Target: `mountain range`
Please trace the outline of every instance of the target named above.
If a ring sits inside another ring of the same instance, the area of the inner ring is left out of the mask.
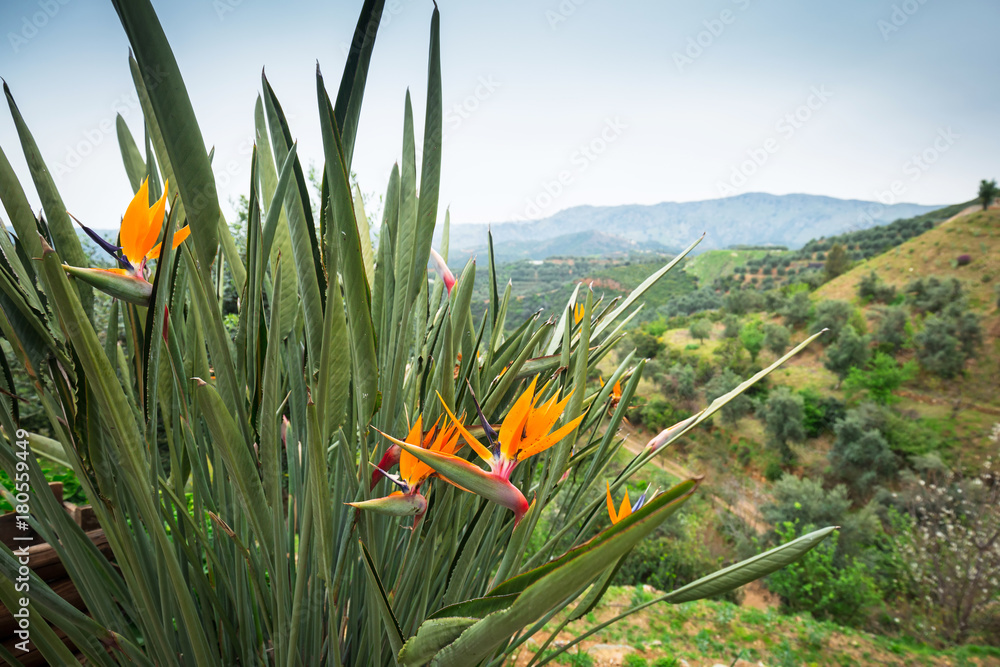
[[[697,252],[740,245],[781,245],[796,249],[812,239],[885,224],[901,218],[913,217],[941,207],[906,203],[885,205],[875,202],[802,194],[776,195],[761,193],[749,193],[731,197],[693,202],[665,202],[653,205],[581,206],[566,209],[540,220],[483,224],[455,224],[450,229],[449,260],[461,265],[470,254],[485,256],[487,249],[487,230],[492,229],[497,262],[525,259],[543,259],[553,256],[611,256],[643,251],[669,253],[680,251],[705,231],[706,235]]]

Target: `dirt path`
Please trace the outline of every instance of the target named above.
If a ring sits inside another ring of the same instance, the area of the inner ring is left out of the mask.
[[[762,534],[767,531],[768,526],[761,516],[757,505],[746,498],[742,497],[737,500],[735,504],[731,504],[718,495],[709,493],[711,499],[713,503],[740,518],[755,530],[758,535]],[[671,475],[680,479],[690,479],[699,475],[678,463],[667,458],[661,453],[650,462]],[[638,454],[644,450],[647,444],[631,425],[623,424],[621,429],[626,435],[624,447],[633,454]]]

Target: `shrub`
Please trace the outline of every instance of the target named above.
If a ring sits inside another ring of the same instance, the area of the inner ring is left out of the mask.
[[[689,328],[689,332],[692,337],[697,339],[701,342],[710,337],[712,328],[711,323],[706,319],[703,318],[693,321]]]
[[[902,559],[909,567],[909,573],[915,589],[912,600],[934,624],[940,626],[949,640],[958,643],[965,641],[972,632],[993,626],[994,632],[1000,616],[996,606],[1000,593],[1000,481],[993,473],[986,472],[967,479],[949,473],[935,483],[921,482],[912,486],[909,493],[909,529],[897,531],[897,541]]]
[[[836,423],[844,416],[846,408],[843,402],[834,397],[821,396],[814,390],[808,388],[798,391],[803,400],[803,425],[807,437],[816,438],[828,431],[832,431]]]
[[[788,462],[795,458],[789,443],[800,442],[805,438],[805,430],[803,424],[803,400],[801,396],[793,393],[786,387],[781,387],[771,393],[763,407],[763,413],[768,440],[768,445],[776,449],[783,460]]]
[[[879,405],[887,405],[898,400],[892,393],[906,382],[912,379],[916,373],[916,362],[908,361],[902,366],[891,356],[881,352],[876,352],[863,369],[856,367],[850,368],[844,383],[844,387],[849,396],[861,391],[867,392],[868,398]]]
[[[637,331],[631,335],[632,343],[636,350],[636,355],[640,358],[654,359],[666,348],[666,344],[662,342],[659,338],[644,331]]]
[[[778,324],[768,324],[764,330],[765,333],[763,343],[770,351],[776,355],[782,355],[788,347],[790,342],[790,331],[785,327]]]
[[[799,526],[818,525],[840,525],[838,545],[835,555],[838,564],[842,563],[845,555],[859,555],[864,547],[872,545],[879,532],[879,522],[874,510],[866,507],[856,512],[850,512],[852,504],[847,488],[842,484],[826,490],[818,480],[785,474],[772,486],[772,500],[761,506],[761,514],[764,520],[775,528],[781,528],[787,521]],[[779,539],[777,532],[773,530],[764,536],[768,543],[776,543]]]
[[[737,315],[727,314],[723,320],[724,325],[723,338],[728,338],[730,339],[739,337],[740,325],[740,321]]]
[[[836,530],[829,540],[798,562],[771,575],[768,579],[768,588],[781,597],[783,608],[789,612],[807,611],[820,620],[831,620],[842,625],[857,626],[863,624],[871,611],[878,605],[880,598],[874,579],[868,574],[868,568],[852,556],[848,556],[839,563],[835,562],[834,555],[837,549],[838,535]],[[786,522],[776,530],[784,543],[795,539],[800,533],[795,523]]]
[[[867,402],[856,409],[849,410],[845,416],[835,427],[836,438],[829,454],[832,474],[848,483],[857,498],[864,498],[872,492],[876,484],[893,477],[898,471],[897,460],[882,432],[885,422],[884,413],[875,405]]]
[[[740,331],[740,340],[745,348],[749,353],[751,357],[751,362],[755,362],[764,342],[764,333],[760,323],[757,319],[745,324]]]
[[[891,354],[900,350],[910,340],[910,331],[909,322],[905,309],[898,306],[890,306],[877,309],[876,314],[878,324],[874,334],[874,342],[878,349]]]
[[[801,291],[795,293],[790,297],[781,311],[783,317],[787,326],[791,328],[800,328],[808,322],[812,308],[812,304],[807,292]]]
[[[964,254],[957,257],[956,260],[957,266],[965,266],[971,263],[971,256],[967,254]]]
[[[705,387],[706,395],[706,400],[710,403],[719,397],[728,393],[737,387],[742,382],[741,378],[727,368],[714,377]],[[719,414],[724,422],[733,424],[752,410],[752,400],[745,395],[740,395],[722,407]]]
[[[845,273],[850,268],[850,258],[845,247],[838,243],[832,246],[826,258],[824,269],[827,280],[831,280]]]
[[[952,308],[944,315],[932,315],[925,320],[923,330],[915,336],[914,341],[917,348],[917,358],[923,368],[944,378],[952,378],[963,371],[966,360],[973,356],[982,339],[982,332],[976,314],[965,312],[958,314]]]
[[[842,331],[848,324],[854,312],[854,308],[848,302],[837,300],[826,300],[817,304],[810,332],[814,333],[825,328],[829,330],[827,334],[827,341],[836,340]]]
[[[908,301],[915,310],[921,313],[937,313],[943,310],[951,304],[964,302],[965,296],[964,290],[961,282],[953,277],[941,279],[935,275],[910,281],[904,289]]]
[[[858,285],[858,295],[862,300],[869,301],[875,301],[888,304],[892,302],[896,297],[897,293],[895,288],[886,284],[872,271],[861,279]]]
[[[836,374],[841,382],[846,377],[851,369],[864,366],[868,361],[870,354],[868,336],[859,336],[853,327],[845,327],[832,345],[827,348],[824,366]]]

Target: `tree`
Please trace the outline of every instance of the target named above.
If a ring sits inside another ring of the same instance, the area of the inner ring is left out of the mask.
[[[883,307],[876,310],[876,315],[878,319],[878,324],[874,337],[875,345],[881,350],[891,354],[897,352],[906,344],[910,337],[910,327],[906,311],[903,307],[895,306]]]
[[[765,327],[763,345],[777,356],[783,354],[788,347],[790,342],[790,332],[786,327],[779,324],[769,324]]]
[[[831,280],[843,274],[848,270],[850,263],[850,259],[846,249],[841,243],[836,243],[831,247],[826,260],[824,268],[827,280]]]
[[[896,297],[896,289],[882,281],[874,271],[872,271],[862,278],[858,285],[857,293],[860,298],[865,301],[873,301],[885,303],[891,303]]]
[[[712,328],[711,322],[706,319],[702,318],[692,322],[689,328],[689,332],[692,337],[697,339],[701,342],[710,337]]]
[[[879,529],[879,521],[873,510],[867,507],[855,512],[851,512],[852,503],[846,487],[841,483],[827,490],[820,481],[812,478],[799,478],[787,473],[771,488],[772,500],[760,506],[763,520],[778,529],[786,522],[796,523],[800,526],[840,525],[841,529],[839,542],[834,561],[839,564],[850,554],[857,554],[862,548],[871,544]],[[765,540],[772,544],[780,541],[776,531],[770,531]]]
[[[839,534],[835,531],[829,539],[812,550],[800,560],[777,571],[768,578],[768,589],[780,597],[783,609],[788,613],[808,611],[817,619],[830,619],[841,625],[857,626],[863,623],[872,609],[880,603],[878,587],[867,565],[852,555],[845,556],[842,563],[835,563]],[[789,521],[776,529],[784,544],[809,531],[813,526],[799,526]]]
[[[764,334],[759,321],[755,320],[745,324],[740,331],[740,339],[743,345],[751,356],[751,363],[756,362],[757,357],[763,345],[764,338]]]
[[[848,302],[837,300],[825,300],[816,305],[815,314],[811,330],[814,333],[824,329],[829,329],[826,341],[836,340],[845,326],[850,322],[854,309]]]
[[[980,183],[978,195],[982,205],[982,210],[986,211],[1000,193],[998,189],[996,180],[988,180],[983,179]]]
[[[695,393],[695,370],[688,364],[675,363],[669,370],[667,376],[672,391],[679,397],[683,399],[690,399],[694,397]]]
[[[709,403],[733,390],[741,383],[742,379],[727,368],[720,373],[713,377],[705,387],[706,397]],[[720,413],[722,421],[729,424],[734,424],[742,417],[749,413],[753,406],[751,399],[744,394],[740,394],[721,408]]]
[[[743,315],[749,312],[756,311],[763,307],[764,299],[757,290],[753,289],[734,288],[727,293],[724,301],[726,310],[731,313],[738,315]]]
[[[838,375],[838,386],[848,374],[851,368],[864,366],[870,355],[868,336],[861,336],[851,327],[844,327],[835,342],[827,348],[827,358],[824,363],[825,367]]]
[[[763,409],[763,413],[769,446],[777,450],[785,463],[791,462],[795,458],[790,446],[791,442],[800,442],[805,439],[805,431],[803,423],[803,399],[800,395],[793,393],[786,387],[781,387],[771,393]]]
[[[637,355],[641,358],[653,359],[661,352],[665,349],[666,345],[660,341],[658,337],[651,335],[643,331],[638,331],[632,334],[632,343],[635,347]]]
[[[987,472],[970,479],[948,473],[944,479],[931,484],[914,484],[910,490],[909,523],[897,536],[902,559],[909,567],[909,574],[915,587],[913,597],[916,604],[924,607],[925,618],[940,619],[940,624],[949,640],[961,643],[975,630],[995,627],[999,620],[996,603],[1000,592],[1000,482],[995,474]]]
[[[740,326],[740,320],[735,314],[727,314],[723,319],[724,328],[723,333],[723,338],[736,338],[739,336]]]
[[[966,360],[973,356],[982,339],[982,332],[977,318],[974,314],[966,312],[959,315],[955,310],[950,309],[945,315],[932,315],[925,320],[924,329],[914,337],[918,359],[923,368],[946,379],[954,377],[963,371]]]
[[[896,458],[882,432],[885,419],[879,407],[872,403],[865,403],[849,412],[835,427],[836,438],[829,454],[833,474],[849,484],[856,497],[861,498],[866,497],[878,483],[894,476],[898,470]]]
[[[909,361],[901,366],[892,356],[877,351],[864,369],[856,367],[850,369],[844,383],[845,390],[850,395],[860,391],[867,391],[869,399],[880,405],[887,405],[898,400],[892,393],[903,384],[913,378],[917,371],[915,362]]]
[[[799,328],[803,326],[808,322],[812,305],[808,292],[800,291],[792,295],[787,301],[781,312],[787,326],[791,328]]]

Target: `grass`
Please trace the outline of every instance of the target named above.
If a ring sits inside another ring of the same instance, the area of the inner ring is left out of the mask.
[[[809,615],[786,615],[775,609],[762,610],[719,601],[705,600],[677,605],[656,605],[604,629],[550,663],[568,665],[611,664],[631,667],[680,665],[682,659],[691,665],[731,664],[737,657],[752,664],[841,666],[845,665],[1000,665],[1000,649],[971,645],[948,649],[938,649],[911,638],[870,633],[815,620]],[[633,587],[612,587],[594,612],[594,620],[604,620],[621,611],[640,597],[646,599],[656,593],[649,591],[636,592]],[[526,644],[532,653],[556,626],[554,621],[546,632],[540,633]],[[575,634],[590,628],[594,622],[585,619],[569,625]],[[531,656],[528,649],[517,656],[514,665],[526,665]]]
[[[710,285],[715,279],[733,274],[735,268],[746,264],[747,260],[761,258],[769,254],[776,256],[787,254],[788,251],[755,249],[751,250],[727,249],[706,251],[688,260],[684,265],[684,272],[698,279],[700,285]]]

